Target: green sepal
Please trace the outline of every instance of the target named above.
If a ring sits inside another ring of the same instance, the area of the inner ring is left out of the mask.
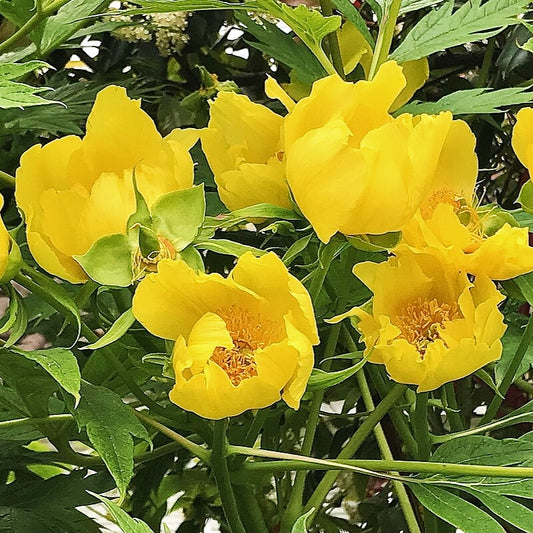
[[[134,168],[132,179],[134,189],[136,204],[136,211],[129,217],[127,225],[128,228],[131,228],[138,224],[150,227],[151,225],[151,217],[149,209],[145,199],[138,189],[137,183],[135,175],[135,170]]]
[[[530,179],[523,186],[518,197],[518,201],[521,205],[523,210],[530,214],[533,214],[533,183]]]
[[[477,212],[480,217],[483,234],[489,237],[495,234],[506,223],[514,227],[519,227],[519,225],[511,213],[496,205],[486,205],[477,209]]]
[[[152,206],[151,213],[153,222],[152,226],[157,234],[164,237],[170,241],[178,252],[182,250],[192,243],[197,235],[200,227],[204,221],[206,205],[203,184],[188,189],[172,192],[163,196]]]
[[[402,235],[401,232],[390,232],[383,234],[373,235],[367,234],[363,235],[347,236],[346,239],[352,246],[362,251],[377,252],[389,250],[397,246],[401,240]]]
[[[186,262],[190,267],[196,270],[201,272],[205,272],[205,267],[201,253],[197,249],[190,245],[180,252],[179,253],[180,258]]]
[[[106,235],[94,243],[89,250],[83,255],[73,256],[91,279],[102,285],[109,285],[123,287],[131,285],[133,281],[132,256],[134,250],[129,238],[123,234]]]
[[[154,255],[159,254],[160,250],[159,240],[155,232],[151,229],[145,226],[139,224],[134,227],[138,230],[138,240],[139,248],[143,257],[148,259],[152,259]]]
[[[8,261],[6,266],[6,270],[0,279],[0,284],[4,284],[8,282],[16,276],[19,272],[23,262],[20,250],[18,245],[12,236],[10,234],[10,249],[8,257]]]

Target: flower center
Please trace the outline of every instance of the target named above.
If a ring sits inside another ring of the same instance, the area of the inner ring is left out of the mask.
[[[234,386],[238,385],[244,380],[258,375],[254,356],[254,352],[276,342],[280,341],[282,337],[282,329],[280,324],[264,319],[258,314],[252,314],[248,310],[232,305],[220,308],[216,312],[224,321],[233,341],[233,347],[229,349],[224,347],[216,347],[210,359],[225,371]]]
[[[457,304],[439,303],[437,299],[425,300],[419,297],[416,302],[406,305],[396,317],[397,326],[400,328],[402,337],[415,347],[423,360],[424,356],[429,345],[440,337],[439,329],[444,329],[444,323],[452,320],[460,316],[459,308]]]
[[[438,204],[444,203],[452,205],[454,212],[459,213],[464,203],[462,197],[451,190],[445,189],[439,189],[432,194],[423,204],[420,210],[424,220],[428,220],[433,214]]]
[[[156,272],[158,263],[163,259],[169,258],[171,259],[175,259],[176,255],[175,249],[171,242],[164,238],[158,235],[159,249],[152,252],[146,256],[144,256],[139,248],[136,249],[133,258],[133,263],[134,281],[138,280],[145,276],[149,272]]]

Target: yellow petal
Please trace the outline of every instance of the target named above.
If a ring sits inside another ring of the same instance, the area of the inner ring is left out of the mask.
[[[341,56],[344,68],[344,72],[346,75],[352,72],[361,61],[366,77],[368,77],[368,71],[373,53],[370,45],[356,27],[347,20],[337,32],[337,36],[339,44]]]
[[[424,57],[413,61],[409,61],[401,64],[407,84],[397,97],[391,106],[391,111],[394,111],[402,106],[410,100],[416,91],[422,87],[429,77],[429,64],[427,58]]]
[[[267,76],[267,79],[265,83],[265,92],[268,97],[272,99],[276,99],[280,101],[289,112],[294,108],[295,104],[294,100],[290,97],[274,78]]]
[[[527,107],[522,109],[516,114],[517,121],[514,127],[512,137],[512,145],[515,152],[521,163],[532,172],[533,168],[533,108]]]

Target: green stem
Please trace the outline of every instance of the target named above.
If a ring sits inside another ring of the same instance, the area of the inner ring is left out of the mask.
[[[342,79],[345,79],[344,68],[338,38],[337,31],[327,34],[326,38],[333,66],[338,74]],[[331,0],[320,0],[320,4],[323,15],[327,17],[333,15],[333,5]]]
[[[281,531],[291,531],[293,525],[296,520],[302,513],[302,507],[306,476],[306,471],[297,472],[294,483],[285,512],[282,517],[281,524]],[[324,396],[324,389],[314,392],[310,407],[310,413],[306,425],[304,438],[301,450],[303,455],[308,455],[311,453],[314,439],[319,419],[320,411]],[[324,349],[324,358],[327,358],[334,354],[340,331],[341,323],[332,326],[330,330],[326,345]],[[325,362],[324,368],[327,369],[329,362]],[[328,272],[326,267],[323,271]],[[318,289],[316,294],[321,290]]]
[[[210,452],[201,446],[193,442],[152,418],[138,411],[134,410],[134,414],[143,422],[158,430],[161,433],[165,435],[178,444],[188,450],[197,457],[201,459],[204,463],[209,464],[210,462]]]
[[[235,474],[243,472],[246,477],[249,472],[269,472],[310,470],[347,470],[368,475],[378,475],[382,473],[388,473],[399,472],[417,474],[436,474],[444,476],[502,477],[512,479],[533,479],[533,467],[510,467],[460,464],[451,463],[395,460],[384,459],[380,460],[341,460],[335,459],[325,460],[269,450],[257,449],[240,446],[229,446],[229,453],[234,454],[242,454],[254,457],[277,459],[273,461],[245,462]],[[445,482],[442,480],[414,478],[408,481],[433,484]]]
[[[15,186],[15,178],[9,174],[1,170],[0,171],[0,188],[14,188]]]
[[[72,420],[73,416],[70,414],[59,414],[55,415],[49,415],[48,417],[38,418],[23,418],[4,421],[0,422],[0,430],[29,425],[33,426],[37,424],[52,422],[63,422]]]
[[[533,312],[529,318],[528,322],[518,347],[512,360],[502,380],[499,390],[502,396],[495,395],[488,407],[486,412],[480,420],[479,425],[485,424],[493,419],[502,403],[503,399],[513,381],[520,364],[533,338]]]
[[[0,44],[0,54],[3,53],[11,48],[27,35],[44,19],[69,2],[71,0],[57,0],[44,9],[38,11],[24,24],[11,36]]]
[[[254,492],[249,485],[242,484],[244,485],[236,485],[233,487],[235,495],[239,503],[239,509],[242,520],[248,532],[259,533],[269,533],[269,532]]]
[[[458,408],[458,405],[453,382],[450,382],[445,384],[443,389],[445,394],[447,407],[450,409],[446,411],[451,431],[455,432],[464,430],[465,429],[463,421],[461,416],[459,412],[457,412]]]
[[[533,384],[530,383],[521,378],[519,378],[513,383],[517,386],[516,387],[530,396],[533,396]]]
[[[213,449],[211,453],[211,466],[215,477],[226,519],[232,533],[247,533],[241,520],[227,465],[227,453],[228,445],[226,439],[226,432],[229,419],[215,420],[213,438]]]
[[[374,429],[379,422],[389,411],[404,393],[407,386],[396,384],[375,409],[371,411],[368,417],[355,432],[339,454],[337,459],[341,460],[351,458],[357,451]],[[319,511],[325,498],[331,489],[339,474],[338,472],[333,471],[325,474],[306,505],[303,512],[306,512],[314,507],[315,511],[312,516],[315,516]]]
[[[409,530],[412,533],[421,533],[415,514],[404,485],[400,481],[393,480],[392,484],[395,490],[397,496]],[[370,389],[363,370],[359,372],[356,375],[367,411],[375,408]],[[387,460],[393,461],[393,456],[387,441],[383,429],[379,423],[374,429],[375,436],[382,455]]]
[[[389,6],[385,6],[383,16],[381,23],[369,72],[369,80],[373,79],[381,65],[387,60],[393,37],[401,3],[401,0],[390,0]]]
[[[429,460],[431,449],[431,441],[428,424],[428,405],[429,393],[417,393],[415,407],[411,417],[413,426],[414,434],[418,446],[417,457],[420,460]]]

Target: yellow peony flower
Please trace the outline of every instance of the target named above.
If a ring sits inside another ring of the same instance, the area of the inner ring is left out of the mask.
[[[232,92],[220,92],[210,106],[210,118],[208,126],[202,134],[202,147],[215,178],[221,200],[230,211],[261,203],[267,203],[290,209],[291,205],[285,174],[285,169],[281,136],[283,118],[264,106],[250,101],[248,97]],[[269,85],[276,84],[271,79]]]
[[[133,315],[154,335],[176,341],[172,357],[176,383],[170,393],[170,400],[181,407],[207,418],[216,419],[237,415],[248,409],[256,409],[269,406],[281,398],[291,407],[297,410],[313,366],[313,345],[319,342],[311,300],[304,286],[289,273],[280,259],[273,252],[256,259],[250,252],[241,257],[228,277],[197,272],[181,261],[161,261],[157,274],[150,274],[139,284],[133,302]]]
[[[427,115],[413,116],[406,114],[394,118],[387,112],[406,84],[402,68],[393,62],[386,62],[372,81],[361,81],[355,84],[342,81],[338,76],[332,76],[316,81],[310,96],[299,101],[285,119],[284,135],[287,165],[287,179],[295,201],[322,241],[327,242],[338,231],[346,235],[377,234],[400,230],[410,219],[430,189],[433,181],[452,163],[456,165],[470,165],[470,155],[455,150],[470,133],[465,123],[454,120],[449,112],[433,116]]]
[[[132,175],[134,170],[138,187],[149,207],[165,193],[190,188],[193,183],[193,163],[188,151],[198,138],[197,132],[186,130],[175,130],[162,139],[152,120],[140,107],[140,101],[129,100],[123,87],[110,86],[99,92],[87,122],[87,132],[83,140],[76,136],[68,136],[51,142],[45,146],[35,145],[23,154],[16,176],[16,200],[26,219],[28,244],[33,255],[39,264],[50,273],[75,283],[84,282],[89,278],[72,256],[84,255],[98,239],[108,235],[126,233],[128,218],[137,210]]]
[[[533,180],[533,108],[523,108],[517,113],[516,117],[517,121],[514,127],[512,137],[512,145],[515,152],[520,161],[529,171],[531,179]]]
[[[501,280],[509,279],[533,271],[533,248],[529,246],[528,228],[520,228],[507,223],[513,219],[494,206],[478,207],[474,191],[477,169],[477,163],[474,152],[475,139],[472,134],[468,136],[465,131],[462,143],[449,152],[456,155],[435,179],[432,190],[424,200],[419,210],[402,230],[402,240],[397,251],[406,246],[419,250],[430,248],[438,249],[447,256],[447,260],[455,264],[458,268],[475,275],[485,275],[492,279]],[[465,165],[460,162],[470,161]]]
[[[388,261],[379,264],[368,262],[354,266],[354,272],[373,292],[371,311],[367,306],[356,308],[332,320],[338,321],[350,315],[359,318],[356,327],[361,333],[371,362],[385,365],[392,379],[401,383],[418,385],[418,392],[433,390],[445,383],[467,376],[492,361],[499,359],[502,351],[501,338],[506,328],[497,304],[504,298],[497,290],[493,282],[487,276],[478,276],[473,284],[468,279],[466,273],[459,271],[436,254],[406,252],[397,257],[391,257]]]

